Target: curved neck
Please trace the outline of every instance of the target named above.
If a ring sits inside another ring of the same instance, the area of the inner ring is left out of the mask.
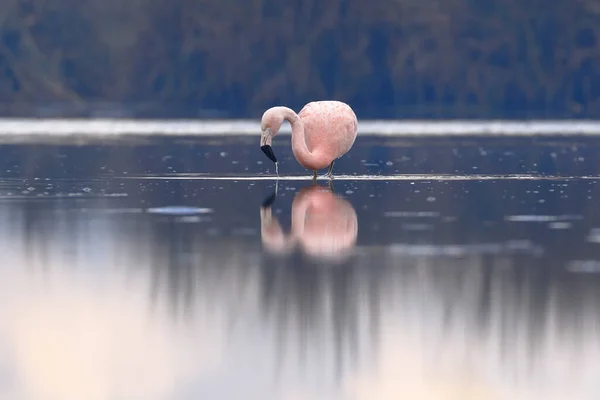
[[[284,119],[290,123],[292,132],[292,150],[297,160],[303,165],[315,165],[315,154],[308,149],[305,138],[304,124],[298,115],[292,110],[286,107],[281,107]]]

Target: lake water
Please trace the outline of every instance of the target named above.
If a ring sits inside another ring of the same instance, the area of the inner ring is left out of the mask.
[[[288,137],[277,138],[273,147],[280,161],[280,180],[275,178],[273,165],[258,148],[258,135],[152,136],[137,135],[126,138],[7,140],[0,147],[0,398],[25,400],[248,399],[597,399],[600,392],[600,212],[600,136],[451,137],[361,136],[349,154],[335,163],[332,191],[325,178],[315,184],[293,158]]]

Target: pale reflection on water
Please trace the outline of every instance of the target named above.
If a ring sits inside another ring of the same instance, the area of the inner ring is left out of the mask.
[[[3,261],[0,270],[0,398],[5,399],[356,399],[593,399],[598,394],[600,366],[600,280],[593,274],[571,274],[556,263],[558,251],[552,240],[531,228],[522,229],[536,244],[510,242],[511,236],[497,237],[512,222],[500,217],[493,232],[485,236],[481,227],[449,222],[444,235],[453,237],[470,230],[482,236],[458,245],[463,251],[436,252],[445,245],[433,233],[380,230],[388,215],[404,216],[402,196],[408,185],[384,192],[388,207],[365,208],[363,201],[346,193],[347,186],[334,194],[323,188],[298,187],[271,204],[249,203],[245,184],[224,183],[240,196],[210,215],[215,226],[222,226],[227,216],[239,234],[206,228],[202,219],[192,223],[173,217],[143,213],[80,212],[90,204],[57,200],[0,203],[0,247]],[[440,200],[429,207],[427,216],[457,214],[459,210]],[[108,210],[123,199],[101,201],[95,210]],[[295,242],[303,246],[285,245],[272,255],[274,230],[279,244]],[[265,216],[277,227],[265,236]],[[432,190],[439,200],[450,188]],[[310,234],[320,239],[311,249]],[[121,210],[132,209],[133,204],[120,204]],[[338,249],[345,257],[331,259]]]
[[[277,194],[276,190],[263,204],[260,211],[261,221],[261,238],[265,249],[274,254],[289,254],[298,246],[304,254],[315,259],[321,259],[333,262],[341,262],[351,255],[356,242],[358,231],[358,223],[356,213],[350,202],[335,194],[330,188],[314,185],[302,189],[294,198],[291,208],[291,230],[290,234],[285,234],[276,218],[272,213],[273,204]]]
[[[45,215],[43,233],[27,231],[26,223],[34,223],[16,209],[2,207],[1,212],[1,246],[3,257],[0,282],[0,329],[3,352],[2,399],[157,399],[172,398],[182,385],[188,385],[201,374],[212,370],[222,362],[224,315],[206,307],[196,307],[193,317],[181,322],[174,319],[164,301],[151,304],[151,277],[148,269],[157,261],[151,251],[152,239],[142,232],[135,243],[115,229],[116,221],[97,219],[70,222],[67,215]],[[199,306],[216,301],[199,298]]]

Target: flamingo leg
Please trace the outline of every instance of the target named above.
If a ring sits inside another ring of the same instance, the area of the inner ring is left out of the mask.
[[[313,172],[313,184],[316,184],[317,176],[317,172],[315,169]]]
[[[335,160],[333,160],[330,165],[329,168],[329,169],[326,175],[328,178],[332,178],[333,176],[332,177],[332,172]]]

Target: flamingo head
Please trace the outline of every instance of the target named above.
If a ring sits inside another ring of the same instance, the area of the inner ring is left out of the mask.
[[[267,128],[262,131],[261,138],[260,147],[261,149],[270,160],[276,163],[277,161],[272,148],[271,146],[272,142],[272,138],[273,136],[270,129],[268,128]]]
[[[273,137],[276,136],[284,120],[283,116],[277,106],[266,111],[263,115],[261,122],[261,131],[262,129],[260,145],[261,149],[270,160],[277,163],[277,159],[274,154],[273,150],[271,146]]]

